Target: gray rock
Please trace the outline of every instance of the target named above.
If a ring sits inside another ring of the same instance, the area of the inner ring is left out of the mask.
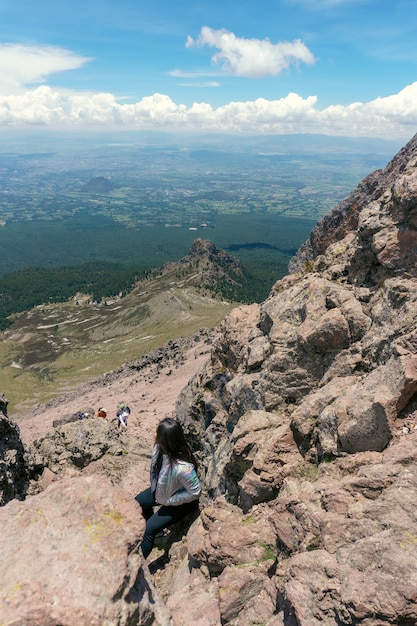
[[[0,506],[2,506],[14,498],[24,499],[29,481],[29,474],[25,458],[25,453],[23,445],[20,439],[19,430],[17,425],[5,415],[4,411],[0,411]]]

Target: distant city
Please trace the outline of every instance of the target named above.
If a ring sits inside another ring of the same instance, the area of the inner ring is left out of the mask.
[[[378,168],[383,167],[395,152],[391,142],[308,136],[266,137],[246,139],[217,137],[183,139],[173,136],[159,137],[151,143],[148,136],[93,138],[87,143],[67,138],[35,136],[29,142],[4,145],[0,154],[0,224],[32,220],[66,220],[78,215],[105,216],[117,223],[130,228],[153,225],[160,225],[195,229],[216,227],[216,216],[241,214],[290,216],[316,221],[342,200],[365,175]]]

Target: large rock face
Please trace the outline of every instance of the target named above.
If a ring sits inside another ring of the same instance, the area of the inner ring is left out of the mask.
[[[319,223],[291,265],[291,273],[276,284],[263,304],[240,307],[226,316],[208,365],[189,382],[178,404],[178,416],[187,426],[205,466],[207,492],[223,507],[210,507],[189,533],[189,550],[201,572],[206,569],[212,586],[216,580],[221,624],[259,623],[298,626],[353,624],[372,626],[417,624],[417,552],[415,548],[416,508],[417,406],[417,135],[384,170],[371,175],[336,209]],[[257,536],[267,550],[264,555],[249,554],[240,540],[244,528],[261,523],[268,525]]]
[[[417,390],[416,274],[417,270],[417,135],[382,172],[372,178],[374,184],[364,183],[337,209],[317,226],[309,243],[310,259],[301,254],[293,263],[294,272],[275,284],[268,299],[260,305],[242,307],[231,312],[223,322],[221,337],[214,349],[210,365],[193,380],[184,396],[179,413],[192,412],[201,447],[209,453],[209,465],[217,467],[219,443],[226,439],[229,449],[234,427],[249,410],[264,410],[279,414],[281,422],[285,418],[302,455],[316,461],[349,453],[385,449],[406,417],[413,411],[413,397]],[[213,487],[223,479],[222,469],[211,479]]]

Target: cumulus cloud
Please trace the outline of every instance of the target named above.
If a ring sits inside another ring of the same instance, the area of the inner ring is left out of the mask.
[[[255,78],[266,76],[276,76],[291,65],[297,66],[301,63],[313,64],[316,60],[311,52],[301,40],[296,40],[292,42],[281,42],[274,44],[267,39],[262,40],[239,38],[233,33],[223,29],[217,31],[204,25],[201,29],[198,39],[193,39],[190,35],[187,39],[186,47],[196,47],[208,46],[220,50],[211,57],[214,64],[219,64],[224,71],[234,75]]]
[[[15,93],[26,87],[45,82],[50,75],[55,73],[79,68],[90,60],[65,49],[52,46],[30,46],[15,44],[0,44],[0,92],[4,94]]]
[[[320,110],[316,96],[302,97],[294,92],[277,100],[258,99],[245,102],[232,102],[216,108],[205,102],[195,103],[189,107],[183,104],[176,104],[169,96],[158,93],[148,96],[133,104],[119,103],[113,95],[108,93],[88,94],[64,94],[44,85],[20,95],[0,96],[0,125],[7,126],[37,125],[68,127],[100,126],[104,128],[126,127],[143,130],[152,130],[265,134],[306,133],[323,133],[331,135],[366,136],[387,138],[410,137],[417,131],[417,81],[396,94],[364,103],[358,102],[347,105],[333,105]]]

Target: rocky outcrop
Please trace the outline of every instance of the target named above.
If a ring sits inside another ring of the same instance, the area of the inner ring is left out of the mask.
[[[116,420],[112,420],[92,417],[67,423],[52,429],[44,436],[33,442],[25,451],[26,468],[30,481],[27,489],[29,494],[39,493],[50,484],[67,476],[69,471],[71,475],[103,475],[114,484],[128,489],[132,484],[138,490],[147,486],[151,449],[141,438],[134,436],[126,429],[118,429]]]
[[[284,482],[278,497],[266,504],[258,504],[246,513],[219,497],[211,507],[206,507],[188,534],[188,551],[194,566],[184,587],[191,595],[195,578],[206,572],[207,583],[218,600],[218,624],[243,624],[258,623],[287,626],[350,625],[415,624],[417,619],[416,591],[415,514],[413,501],[416,495],[417,449],[417,433],[381,453],[369,452],[348,456],[333,463],[316,466],[294,466]]]
[[[368,283],[374,286],[386,278],[408,272],[415,277],[417,268],[415,254],[409,254],[417,242],[417,212],[416,201],[417,185],[415,171],[417,156],[417,134],[394,158],[385,169],[370,174],[339,206],[320,221],[312,232],[310,238],[290,264],[290,271],[298,271],[316,261],[323,255],[323,264],[316,267],[321,271],[345,273],[351,283],[358,284]]]
[[[417,253],[417,135],[384,170],[372,174],[336,209],[319,223],[291,265],[291,273],[274,285],[269,297],[263,303],[237,308],[224,319],[208,365],[192,379],[178,401],[178,418],[186,424],[205,469],[207,492],[214,499],[188,535],[194,564],[217,588],[221,624],[246,624],[257,621],[288,626],[313,626],[317,624],[413,625],[417,618],[417,554],[412,546],[417,518],[412,502],[417,495],[415,476],[417,447]],[[265,537],[266,556],[248,555],[241,542],[241,529],[252,524],[267,524],[256,537]]]
[[[171,624],[170,614],[153,582],[139,547],[144,522],[129,487],[133,483],[141,488],[141,480],[146,482],[149,465],[150,450],[140,439],[118,429],[114,421],[92,417],[66,423],[53,429],[26,449],[21,459],[26,481],[24,493],[18,492],[19,481],[11,458],[6,458],[3,465],[8,468],[8,482],[2,502],[7,505],[0,508],[0,522],[5,539],[2,552],[4,566],[0,575],[0,612],[2,623],[10,625],[30,624],[41,626],[48,624],[101,626],[136,624],[167,626]],[[14,438],[10,438],[10,448],[24,450],[15,427]]]
[[[105,455],[120,456],[129,444],[125,441],[129,437],[118,429],[115,421],[93,417],[92,419],[86,418],[65,424],[50,431],[46,436],[36,440],[30,450],[34,457],[40,457],[40,464],[57,473],[69,466],[81,469],[96,461]]]
[[[231,254],[219,248],[210,241],[197,238],[193,243],[188,254],[177,263],[169,263],[164,266],[165,270],[172,267],[179,266],[189,266],[195,269],[195,275],[191,276],[187,283],[193,282],[197,284],[199,290],[207,291],[211,293],[215,293],[233,301],[233,296],[234,290],[239,291],[245,283],[245,280],[243,268],[239,260]]]
[[[18,427],[13,421],[8,418],[7,411],[8,401],[4,394],[0,393],[0,507],[15,498],[24,498],[29,483],[27,467],[25,460],[25,453],[23,445],[21,441]]]
[[[240,261],[235,257],[224,250],[220,249],[210,241],[198,238],[192,243],[189,254],[181,261],[185,263],[192,259],[195,260],[199,260],[214,268],[223,268],[225,272],[231,272],[238,275],[242,275],[242,267]]]
[[[401,424],[400,420],[411,411],[410,405],[417,390],[416,265],[414,238],[417,216],[417,139],[415,138],[389,165],[386,171],[373,175],[371,188],[369,180],[315,229],[309,244],[315,255],[309,271],[294,272],[275,284],[268,299],[260,305],[241,307],[231,312],[222,324],[220,338],[213,350],[211,362],[192,382],[182,398],[178,413],[183,419],[188,411],[194,416],[194,429],[206,456],[217,465],[216,452],[210,453],[210,436],[218,449],[216,437],[230,439],[235,425],[250,410],[264,410],[280,414],[280,420],[286,419],[301,454],[310,460],[319,461],[326,457],[370,450],[382,451],[390,442]],[[223,468],[216,473],[219,486],[223,476]]]
[[[136,504],[126,493],[114,487],[103,476],[66,478],[22,502],[15,500],[0,509],[0,522],[4,539],[2,550],[2,567],[0,571],[0,616],[3,624],[13,625],[32,624],[36,626],[59,625],[64,626],[93,626],[137,624],[167,626],[171,623],[168,613],[153,584],[151,577],[138,548],[138,535],[142,530]]]
[[[405,624],[409,626],[417,622],[417,602],[416,554],[413,547],[416,516],[411,501],[416,495],[417,449],[417,436],[414,434],[380,453],[368,452],[348,456],[336,463],[321,465],[315,478],[302,482],[289,480],[280,496],[271,508],[273,522],[278,542],[278,561],[281,575],[275,576],[278,597],[282,598],[281,613],[290,615],[283,624],[364,624],[373,626],[383,624]]]

